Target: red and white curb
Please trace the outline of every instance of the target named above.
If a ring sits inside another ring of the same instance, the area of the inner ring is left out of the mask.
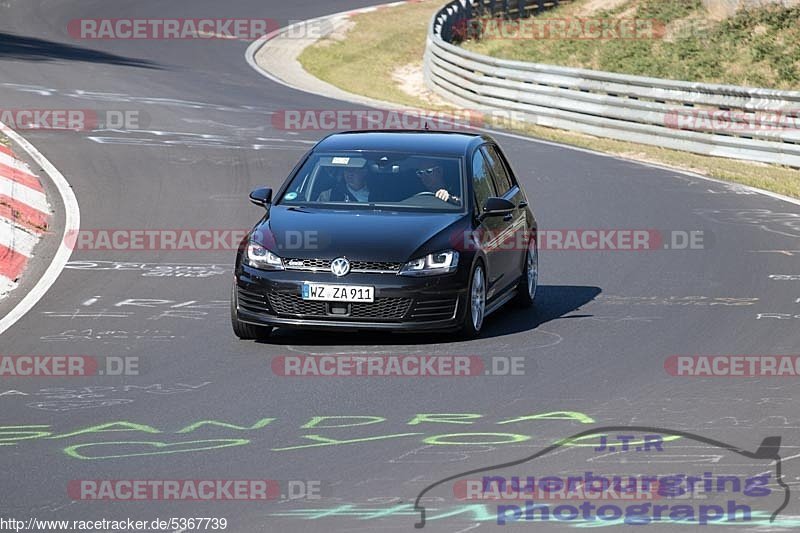
[[[63,233],[60,237],[61,244],[43,273],[36,282],[6,315],[0,318],[0,336],[36,305],[53,285],[61,274],[72,253],[72,247],[63,244],[67,235],[73,235],[81,228],[81,213],[77,198],[66,178],[43,154],[24,137],[4,124],[0,121],[0,132],[13,141],[15,146],[26,153],[47,175],[60,198],[64,211],[64,224]],[[32,225],[33,232],[29,228],[24,232],[38,240],[42,233],[36,234],[36,230],[42,227],[36,222],[40,212],[49,216],[50,209],[38,179],[32,174],[28,168],[7,150],[3,150],[4,157],[3,176],[0,180],[7,191],[12,191],[9,197],[24,204],[16,212],[12,210],[10,222],[3,221],[0,232],[6,234],[8,229],[14,230],[7,239],[12,245],[12,250],[27,248],[32,250],[30,238],[17,232],[19,226]],[[0,259],[5,268],[12,269],[11,254],[8,261]],[[23,254],[24,258],[14,260],[26,263],[30,257]],[[31,175],[39,186],[38,191]],[[3,276],[13,281],[13,277]],[[6,174],[10,174],[10,179],[6,178]]]
[[[25,163],[16,157],[11,149],[0,145],[0,298],[4,297],[17,286],[17,282],[32,256],[36,244],[47,229],[51,211],[43,188],[38,178]]]

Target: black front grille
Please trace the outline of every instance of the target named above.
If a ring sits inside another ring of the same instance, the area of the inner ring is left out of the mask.
[[[416,302],[409,316],[412,320],[441,320],[450,318],[454,315],[457,303],[457,298],[448,298],[444,299],[421,299]]]
[[[335,303],[336,306],[347,306],[348,314],[329,313],[331,303],[327,302],[303,300],[299,294],[271,291],[268,295],[269,303],[278,315],[284,315],[314,317],[326,317],[354,318],[376,320],[400,320],[405,316],[411,306],[412,298],[375,298],[374,303]]]
[[[318,270],[329,271],[332,260],[322,259],[309,259],[287,258],[284,264],[288,270]],[[367,261],[353,260],[350,263],[351,271],[361,271],[396,272],[400,270],[403,263],[391,262]]]
[[[358,318],[369,318],[389,320],[394,319],[396,320],[404,317],[411,305],[412,300],[408,298],[376,298],[374,303],[351,303],[351,309],[350,316]]]
[[[301,270],[311,270],[313,269],[330,270],[331,260],[317,259],[304,259],[288,258],[284,263],[287,269],[294,270],[294,269]]]
[[[299,295],[294,294],[271,291],[268,295],[269,302],[277,314],[303,316],[325,316],[327,313],[327,302],[303,300]]]
[[[358,261],[357,261],[351,261],[351,270],[380,271],[388,271],[397,272],[402,265],[401,263],[389,262]]]
[[[266,299],[265,295],[245,290],[239,287],[237,288],[238,294],[238,303],[241,308],[247,311],[259,313],[269,313],[270,309]]]

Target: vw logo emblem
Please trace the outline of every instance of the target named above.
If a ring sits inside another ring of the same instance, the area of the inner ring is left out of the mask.
[[[331,264],[331,271],[335,276],[339,277],[344,276],[349,273],[350,269],[350,262],[345,258],[341,257],[333,260]]]

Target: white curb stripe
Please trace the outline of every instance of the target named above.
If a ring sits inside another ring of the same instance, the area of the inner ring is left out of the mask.
[[[5,195],[10,197],[33,208],[46,214],[50,214],[50,209],[45,194],[30,188],[22,184],[13,181],[0,175],[0,195]]]
[[[17,283],[6,277],[7,276],[0,275],[0,298],[4,297],[7,293],[17,287]]]
[[[5,218],[0,217],[0,245],[4,246],[20,254],[30,257],[32,256],[34,247],[39,240],[38,236],[32,234]]]
[[[10,155],[0,151],[0,163],[16,169],[22,172],[29,174],[33,174],[27,164],[20,160]]]

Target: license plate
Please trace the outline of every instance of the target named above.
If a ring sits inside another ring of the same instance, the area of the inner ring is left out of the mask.
[[[374,287],[368,286],[338,285],[331,284],[309,283],[307,282],[302,285],[302,299],[307,300],[338,302],[374,302]]]

